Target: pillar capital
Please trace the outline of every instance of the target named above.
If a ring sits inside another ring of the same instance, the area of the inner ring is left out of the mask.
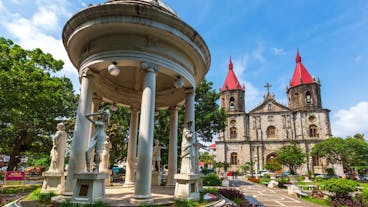
[[[101,97],[96,95],[97,94],[93,94],[92,101],[94,103],[98,103],[102,101],[102,98]]]
[[[195,91],[193,87],[186,87],[185,90],[185,94],[194,94]]]
[[[181,106],[171,106],[167,109],[169,109],[169,111],[173,111],[174,110],[178,111],[183,107]]]
[[[141,67],[144,71],[145,70],[149,72],[155,72],[155,73],[159,71],[159,66],[156,64],[148,62],[143,62],[141,63]]]
[[[93,72],[90,68],[86,67],[79,70],[79,76],[80,78],[84,77],[88,77],[88,78],[92,76],[93,76],[94,72],[94,70]]]

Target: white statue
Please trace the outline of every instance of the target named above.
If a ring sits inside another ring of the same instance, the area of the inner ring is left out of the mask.
[[[95,134],[91,137],[90,142],[88,148],[86,152],[86,158],[87,172],[91,171],[90,162],[94,160],[92,157],[92,153],[96,148],[95,158],[95,162],[96,166],[95,173],[99,173],[99,169],[101,160],[101,156],[104,143],[106,136],[106,123],[108,126],[110,117],[110,113],[107,109],[106,111],[100,111],[96,113],[93,113],[85,115],[86,118],[94,124],[95,128]],[[96,121],[91,118],[92,116],[96,117]]]
[[[182,161],[181,166],[180,173],[190,173],[195,170],[194,155],[193,143],[192,142],[193,134],[190,129],[191,127],[191,122],[188,122],[188,126],[184,127],[182,136],[183,135],[181,147],[181,155]]]
[[[109,169],[109,164],[110,154],[109,152],[112,147],[112,145],[109,139],[109,136],[106,136],[106,140],[104,141],[103,148],[101,155],[102,160],[101,161],[99,168],[100,171],[103,172],[107,172]]]
[[[154,139],[153,154],[152,158],[152,162],[153,170],[155,171],[159,171],[160,169],[161,153],[161,149],[166,149],[168,148],[164,145],[160,144],[159,140],[158,139]]]
[[[53,146],[50,153],[51,160],[50,167],[48,171],[53,172],[63,172],[64,168],[65,151],[66,139],[67,134],[66,134],[65,130],[65,126],[63,123],[59,123],[58,125],[57,123],[57,131],[54,136],[53,139]]]

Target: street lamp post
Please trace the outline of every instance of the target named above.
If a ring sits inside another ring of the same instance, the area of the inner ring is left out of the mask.
[[[254,155],[255,160],[254,158],[255,162],[256,168],[256,178],[258,178],[258,161],[257,157],[258,159],[257,155]]]

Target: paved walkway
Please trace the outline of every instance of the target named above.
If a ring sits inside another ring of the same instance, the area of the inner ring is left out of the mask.
[[[321,205],[314,204],[300,199],[293,195],[288,195],[287,190],[285,189],[272,188],[268,188],[262,185],[257,184],[253,184],[247,181],[242,181],[238,180],[230,183],[232,187],[235,187],[240,190],[245,194],[254,198],[260,202],[267,207],[281,207],[285,206],[290,207],[321,207]]]

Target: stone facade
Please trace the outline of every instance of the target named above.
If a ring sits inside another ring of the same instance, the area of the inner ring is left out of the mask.
[[[300,84],[288,87],[286,92],[288,97],[288,106],[284,106],[276,101],[274,95],[271,95],[269,91],[264,97],[264,102],[246,114],[244,104],[245,93],[243,89],[225,90],[221,90],[221,107],[225,109],[228,115],[227,122],[227,126],[224,132],[220,133],[216,142],[216,161],[221,162],[225,161],[230,164],[229,170],[237,170],[243,165],[250,161],[255,162],[255,170],[263,170],[266,163],[275,159],[277,150],[284,146],[295,142],[308,156],[308,161],[299,169],[298,173],[307,175],[308,171],[316,173],[322,173],[322,160],[318,158],[313,158],[308,155],[315,144],[328,138],[331,137],[331,132],[329,116],[329,110],[322,108],[320,88],[319,80],[306,84]],[[289,171],[285,166],[283,171]],[[266,87],[271,87],[268,83]]]

